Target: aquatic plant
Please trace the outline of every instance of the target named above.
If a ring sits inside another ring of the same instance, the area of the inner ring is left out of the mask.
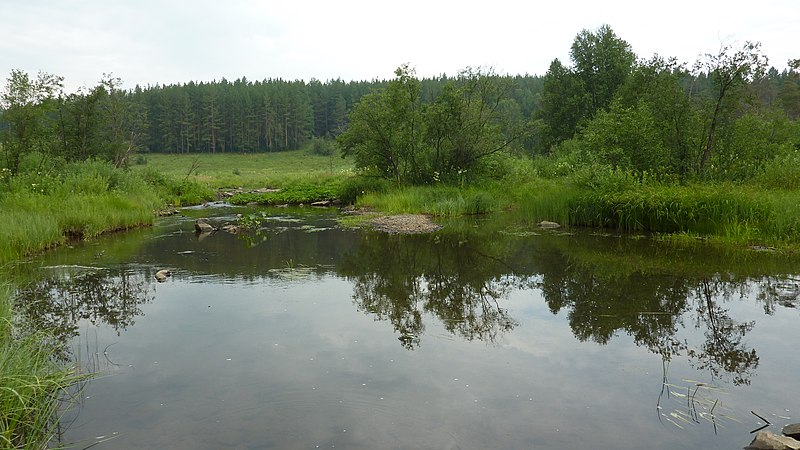
[[[12,301],[10,289],[5,285],[0,285],[0,448],[47,448],[53,437],[66,403],[72,399],[71,389],[79,383],[88,379],[90,375],[80,373],[77,368],[65,366],[56,362],[53,356],[56,352],[56,342],[43,332],[24,334],[15,328],[12,310]]]

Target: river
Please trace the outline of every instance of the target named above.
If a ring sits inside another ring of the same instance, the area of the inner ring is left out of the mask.
[[[256,209],[218,207],[186,209],[181,216],[162,218],[154,226],[51,251],[30,261],[20,293],[23,313],[31,327],[53,330],[65,344],[63,357],[99,374],[79,392],[61,422],[61,439],[80,448],[108,449],[333,448],[362,449],[535,449],[539,448],[648,449],[743,448],[767,418],[771,432],[800,419],[796,377],[800,362],[793,350],[800,339],[800,266],[798,258],[765,252],[668,245],[647,237],[577,230],[547,231],[494,219],[471,218],[446,223],[443,230],[428,235],[397,235],[338,227],[336,209]],[[194,219],[207,216],[215,224],[235,221],[237,213],[262,213],[262,227],[257,233],[194,235]],[[158,283],[153,275],[160,269],[172,269],[172,276]]]

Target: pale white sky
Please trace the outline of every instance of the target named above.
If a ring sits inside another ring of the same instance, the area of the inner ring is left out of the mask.
[[[62,76],[68,89],[95,85],[104,72],[122,78],[126,86],[246,78],[254,81],[267,78],[367,80],[392,77],[395,68],[408,61],[420,76],[451,75],[468,66],[490,66],[500,73],[543,75],[554,57],[567,64],[570,45],[578,32],[608,23],[617,35],[630,43],[638,57],[649,57],[656,53],[692,64],[700,54],[718,51],[721,42],[760,41],[771,65],[783,70],[788,59],[800,58],[800,0],[731,0],[611,1],[589,0],[522,1],[348,0],[0,0],[0,77],[5,80],[13,68],[33,73],[43,71]]]

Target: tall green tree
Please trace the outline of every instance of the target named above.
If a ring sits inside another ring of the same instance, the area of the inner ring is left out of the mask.
[[[497,153],[510,150],[525,137],[528,131],[527,123],[523,120],[517,104],[509,99],[513,86],[510,79],[498,77],[493,71],[468,68],[460,73],[457,79],[445,85],[441,93],[425,111],[426,123],[426,147],[430,156],[428,159],[431,170],[439,174],[440,178],[464,178],[464,174],[474,171],[482,159]]]
[[[526,135],[527,125],[521,118],[519,107],[510,100],[511,83],[490,71],[471,69],[463,70],[458,78],[446,84],[432,103],[424,103],[420,97],[421,85],[408,65],[397,68],[396,77],[385,89],[364,96],[351,113],[349,126],[336,138],[344,155],[354,155],[357,167],[375,170],[380,175],[400,183],[427,183],[439,181],[463,180],[479,171],[482,162],[489,156],[512,149]]]
[[[717,54],[707,54],[696,63],[695,71],[705,71],[711,79],[714,87],[702,156],[698,166],[702,171],[714,151],[719,127],[726,121],[733,118],[745,91],[743,88],[749,83],[763,75],[767,66],[767,57],[760,52],[760,44],[747,41],[739,49],[735,49],[730,45],[723,45]]]
[[[580,122],[588,115],[589,105],[588,97],[581,79],[571,70],[563,64],[556,58],[551,64],[543,80],[543,90],[539,98],[538,108],[535,113],[537,133],[539,140],[538,145],[544,153],[549,153],[553,146],[574,136]]]
[[[421,169],[419,158],[424,136],[424,123],[420,98],[420,83],[407,63],[395,71],[396,78],[390,82],[386,89],[365,95],[350,114],[350,122],[346,130],[338,136],[337,141],[342,150],[343,157],[353,155],[357,167],[376,170],[381,176],[391,179],[398,183],[419,181],[419,177],[424,173]]]
[[[581,125],[593,117],[597,111],[608,107],[617,91],[625,82],[631,72],[636,57],[627,42],[618,37],[608,25],[603,25],[595,31],[584,29],[575,38],[570,50],[571,67],[566,67],[557,59],[552,62],[548,71],[544,78],[543,89],[535,116],[538,131],[540,151],[549,152],[552,146],[573,137]]]
[[[581,79],[583,87],[589,98],[589,116],[598,110],[609,106],[618,88],[625,82],[631,71],[636,58],[629,44],[615,34],[609,25],[605,24],[594,31],[584,29],[576,37],[571,47],[570,55],[573,65],[575,74]]]
[[[63,78],[40,71],[35,79],[31,79],[28,74],[20,70],[12,70],[0,99],[3,126],[0,130],[0,140],[2,144],[6,167],[14,174],[18,172],[22,156],[33,151],[48,153],[53,145],[55,126],[51,113],[57,109],[57,97],[61,95]]]

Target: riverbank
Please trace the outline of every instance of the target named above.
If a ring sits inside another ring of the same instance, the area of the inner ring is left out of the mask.
[[[650,179],[625,172],[600,168],[583,170],[561,176],[543,176],[521,162],[501,180],[488,180],[464,187],[443,185],[402,187],[376,192],[366,192],[357,199],[356,206],[391,214],[427,214],[440,217],[501,213],[513,215],[519,222],[533,226],[542,221],[552,221],[568,226],[597,228],[626,233],[644,233],[677,243],[703,241],[711,244],[744,248],[774,248],[789,251],[800,250],[800,204],[796,200],[800,194],[797,190],[763,186],[758,183],[687,182],[681,183]]]

